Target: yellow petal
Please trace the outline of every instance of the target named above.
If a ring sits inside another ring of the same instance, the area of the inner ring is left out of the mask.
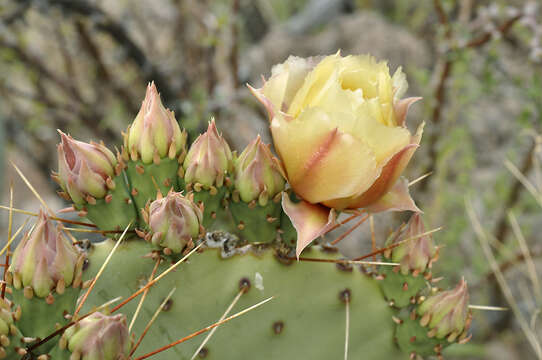
[[[351,196],[368,189],[379,175],[373,151],[362,141],[351,135],[341,132],[331,120],[327,113],[317,108],[312,108],[304,111],[298,119],[288,121],[278,116],[273,119],[271,129],[276,149],[283,161],[290,184],[298,194],[311,203],[315,203],[331,199]]]

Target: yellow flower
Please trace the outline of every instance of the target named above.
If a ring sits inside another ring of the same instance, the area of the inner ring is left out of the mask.
[[[404,73],[399,67],[392,76],[386,62],[379,62],[369,55],[351,56],[342,57],[339,52],[334,55],[307,59],[292,57],[272,69],[272,75],[260,89],[251,88],[254,94],[267,108],[275,148],[282,161],[288,181],[295,193],[305,201],[323,208],[292,203],[288,197],[284,197],[283,206],[298,230],[298,253],[327,227],[333,219],[331,208],[339,210],[365,208],[372,212],[391,210],[418,210],[408,193],[407,182],[399,178],[419,144],[423,128],[423,123],[413,136],[404,123],[409,106],[420,98],[402,98],[408,86]]]
[[[288,180],[295,192],[305,200],[314,204],[319,203],[338,210],[365,207],[373,204],[389,191],[399,177],[416,148],[421,136],[421,128],[413,137],[404,124],[407,108],[419,98],[400,99],[408,87],[405,76],[399,67],[392,77],[385,62],[378,62],[369,55],[343,57],[338,53],[327,57],[306,59],[291,57],[284,63],[273,68],[271,77],[261,89],[253,89],[254,93],[267,108],[271,122],[271,130],[275,147],[284,165]]]

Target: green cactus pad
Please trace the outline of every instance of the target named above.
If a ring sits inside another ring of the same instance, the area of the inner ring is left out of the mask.
[[[206,346],[206,359],[315,359],[336,359],[344,357],[345,325],[345,305],[338,296],[347,288],[351,293],[349,358],[374,360],[398,358],[399,354],[392,344],[393,330],[392,311],[383,299],[375,281],[356,270],[348,271],[341,270],[333,264],[281,261],[277,260],[272,250],[263,250],[257,255],[248,252],[223,259],[218,249],[207,249],[195,254],[175,271],[169,274],[150,291],[134,328],[134,336],[139,336],[155,310],[173,287],[177,287],[168,310],[160,315],[135,354],[141,355],[178,339],[217,321],[239,291],[239,282],[246,277],[251,283],[251,287],[234,308],[232,314],[273,295],[277,297],[269,303],[220,327]],[[141,258],[152,249],[147,243],[136,240],[121,244],[85,305],[83,313],[93,307],[118,296],[126,297],[145,283],[154,265],[152,260]],[[199,336],[161,354],[152,359],[190,359],[205,337]],[[92,247],[89,254],[90,266],[85,275],[88,279],[95,274],[114,244],[109,240]],[[139,297],[120,310],[131,319],[137,305]],[[306,255],[321,258],[334,258],[333,254],[324,253],[314,248]],[[169,264],[159,266],[158,273],[162,273]]]
[[[68,322],[64,317],[65,314],[72,313],[75,309],[76,301],[81,290],[80,288],[67,287],[62,295],[54,293],[54,303],[48,304],[45,299],[36,297],[35,296],[31,299],[26,298],[23,293],[23,289],[13,289],[12,298],[14,303],[20,306],[22,311],[20,319],[17,322],[17,326],[22,333],[26,336],[44,338],[54,332],[57,329],[56,324],[64,325]],[[46,353],[56,344],[53,340],[40,346],[37,350]]]
[[[223,213],[224,213],[224,200],[228,194],[228,189],[224,186],[222,187],[216,188],[217,192],[213,195],[210,190],[202,189],[199,191],[193,191],[195,204],[204,203],[203,222],[203,226],[207,229],[216,229],[214,225],[216,222],[216,217]]]
[[[268,242],[276,240],[277,230],[280,226],[281,208],[281,204],[273,201],[269,201],[266,206],[260,206],[255,201],[253,207],[242,201],[229,203],[229,208],[237,225],[239,234],[242,239],[251,242]]]
[[[115,177],[114,181],[116,185],[115,189],[109,191],[108,195],[112,195],[109,203],[104,199],[97,199],[95,204],[75,205],[76,210],[85,210],[87,213],[86,217],[102,230],[124,230],[129,223],[135,219],[137,220],[138,216],[127,188],[125,178],[125,174],[121,173],[120,175]]]
[[[401,350],[408,354],[416,353],[414,354],[422,356],[438,355],[444,348],[451,344],[445,339],[428,338],[428,333],[429,329],[420,325],[420,318],[418,317],[413,319],[406,308],[399,315],[398,317],[402,323],[397,324],[395,338]]]
[[[423,289],[427,286],[423,273],[415,277],[411,274],[404,275],[399,271],[394,271],[392,267],[387,266],[385,267],[381,267],[380,272],[385,278],[379,282],[384,295],[388,301],[393,302],[394,307],[402,308],[411,304],[411,299],[417,295]]]
[[[181,191],[185,189],[179,187],[178,177],[177,173],[179,166],[178,159],[173,159],[165,158],[160,160],[160,164],[145,164],[141,161],[128,161],[126,171],[129,181],[131,194],[134,200],[138,214],[140,214],[140,209],[144,208],[148,200],[156,199],[157,193],[157,187],[164,196],[172,188],[177,191]]]

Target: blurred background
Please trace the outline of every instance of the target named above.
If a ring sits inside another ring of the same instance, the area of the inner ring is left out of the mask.
[[[409,96],[423,96],[424,100],[413,106],[408,120],[411,130],[422,121],[427,122],[422,143],[406,174],[411,179],[432,173],[411,187],[414,198],[424,211],[427,228],[444,227],[433,237],[443,247],[435,276],[446,275],[440,286],[447,287],[464,275],[470,286],[472,304],[505,306],[515,311],[475,311],[472,342],[455,350],[454,356],[463,359],[534,359],[542,337],[539,321],[542,267],[542,172],[540,166],[542,114],[542,8],[539,1],[515,0],[201,0],[106,1],[102,0],[0,0],[0,181],[3,205],[9,204],[9,185],[13,182],[15,207],[37,212],[40,205],[9,163],[16,163],[52,209],[68,206],[55,194],[56,186],[48,175],[56,166],[57,127],[84,141],[101,139],[112,148],[121,143],[121,133],[135,117],[149,81],[155,81],[165,105],[175,111],[177,118],[193,140],[213,115],[233,148],[240,150],[258,133],[270,142],[266,116],[244,84],[261,85],[260,75],[269,76],[273,64],[283,62],[289,55],[308,56],[335,53],[339,48],[344,55],[366,53],[388,60],[393,72],[399,64],[409,77]],[[367,228],[360,229],[342,243],[342,250],[351,257],[367,251]],[[379,244],[402,218],[386,215],[375,218]],[[7,235],[7,211],[0,215],[0,230]],[[16,226],[25,218],[15,217]]]

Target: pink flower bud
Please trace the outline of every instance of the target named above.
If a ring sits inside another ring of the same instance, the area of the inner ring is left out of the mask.
[[[434,336],[439,339],[447,337],[450,342],[454,341],[458,337],[466,337],[466,333],[470,326],[470,313],[468,308],[469,300],[469,296],[466,282],[462,279],[454,289],[438,293],[425,300],[418,308],[418,315],[422,316],[420,323],[423,326],[429,326],[430,330],[429,335]]]
[[[169,249],[175,253],[180,253],[191,240],[198,237],[200,232],[203,214],[201,209],[194,203],[191,194],[185,197],[181,193],[169,192],[166,197],[153,201],[148,208],[148,224],[151,231],[151,239],[152,243],[158,246]]]
[[[235,161],[235,187],[239,192],[241,200],[248,203],[249,202],[258,199],[260,205],[265,206],[268,200],[284,189],[285,180],[281,173],[280,165],[277,158],[273,156],[268,146],[261,142],[260,136],[250,143]]]
[[[38,221],[31,233],[27,233],[17,247],[14,253],[12,262],[9,269],[13,276],[13,284],[16,289],[24,287],[32,287],[34,295],[44,298],[62,281],[62,287],[71,285],[75,276],[78,260],[80,255],[70,241],[65,238],[59,228],[54,226],[50,219],[44,212],[40,212]]]
[[[153,82],[147,86],[145,98],[142,103],[140,110],[131,126],[129,127],[125,136],[125,147],[133,161],[140,159],[143,163],[148,164],[154,162],[159,162],[159,159],[166,158],[174,159],[186,151],[186,142],[187,136],[186,132],[181,130],[173,112],[165,108],[160,100],[160,96]]]
[[[405,275],[411,271],[419,273],[423,273],[432,266],[432,262],[436,260],[437,253],[437,249],[434,244],[431,235],[419,236],[426,232],[422,219],[419,213],[414,213],[404,228],[404,229],[393,236],[391,244],[405,242],[391,250],[391,260],[400,264],[401,273]]]
[[[231,172],[233,167],[232,160],[232,153],[227,143],[222,136],[218,133],[214,120],[209,123],[207,131],[203,134],[199,135],[190,148],[183,164],[185,175],[184,179],[187,184],[195,183],[199,183],[208,188],[215,185],[220,188],[223,184],[226,173]]]
[[[70,136],[59,131],[61,136],[61,142],[58,146],[58,157],[59,169],[57,179],[63,190],[67,192],[75,204],[85,204],[90,198],[99,199],[106,197],[108,189],[114,188],[114,183],[112,179],[115,175],[115,168],[117,161],[113,153],[102,144],[98,144],[93,142],[87,143],[75,140]]]
[[[117,360],[128,359],[130,348],[130,342],[128,329],[125,316],[121,314],[108,316],[99,312],[95,312],[75,325],[66,330],[59,343],[61,348],[67,348],[72,354],[70,358],[85,360]]]

